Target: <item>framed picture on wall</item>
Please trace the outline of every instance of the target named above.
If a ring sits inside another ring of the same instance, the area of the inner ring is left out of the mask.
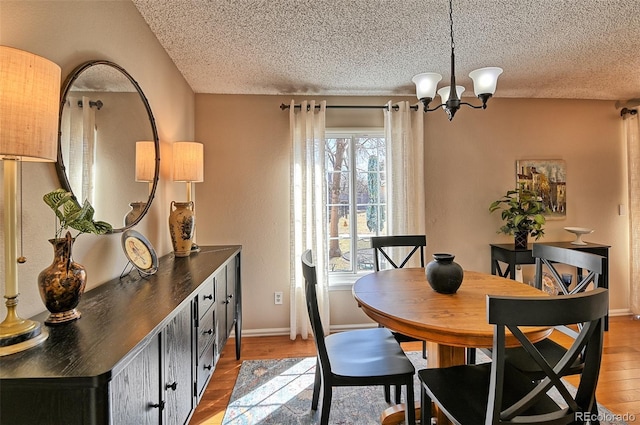
[[[566,184],[566,168],[564,160],[518,160],[516,163],[516,179],[518,187],[522,184],[525,188],[536,192],[550,212],[544,215],[548,219],[562,219],[566,218],[567,195]]]

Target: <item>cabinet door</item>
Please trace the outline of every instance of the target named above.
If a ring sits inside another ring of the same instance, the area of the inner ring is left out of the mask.
[[[165,419],[164,424],[177,425],[183,425],[188,418],[194,406],[194,382],[192,366],[193,351],[191,303],[188,305],[167,325],[164,334],[165,381],[163,387],[165,398]]]
[[[216,302],[215,323],[217,346],[218,351],[216,359],[221,354],[227,339],[228,334],[227,331],[227,304],[228,302],[226,294],[226,273],[225,269],[223,269],[215,275],[215,296]]]
[[[227,336],[230,335],[236,320],[236,307],[239,295],[237,292],[237,279],[236,272],[237,274],[236,263],[237,260],[235,256],[226,266],[226,277],[227,279],[226,284],[227,300],[228,302],[226,306],[226,322]]]
[[[119,425],[137,424],[144,425],[159,425],[162,409],[164,404],[161,400],[160,385],[160,349],[159,336],[155,336],[150,342],[119,374],[114,377],[111,383],[111,400],[113,419],[112,424]]]

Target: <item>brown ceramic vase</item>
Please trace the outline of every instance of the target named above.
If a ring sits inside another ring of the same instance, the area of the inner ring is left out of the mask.
[[[54,251],[54,256],[52,264],[41,272],[38,277],[38,284],[41,297],[50,314],[45,323],[51,325],[63,324],[80,318],[81,314],[76,308],[86,285],[86,271],[84,267],[72,260],[72,249],[74,241],[69,231],[64,238],[52,239],[48,240],[52,244]]]

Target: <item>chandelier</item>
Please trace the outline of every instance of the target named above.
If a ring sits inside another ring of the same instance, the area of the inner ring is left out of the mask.
[[[496,67],[487,67],[478,69],[471,72],[469,76],[473,81],[475,95],[482,101],[482,105],[474,105],[467,102],[462,102],[460,98],[465,89],[463,86],[456,85],[455,70],[455,60],[454,49],[452,0],[449,0],[449,7],[451,50],[451,81],[449,86],[440,88],[437,92],[443,103],[431,109],[427,106],[434,99],[438,82],[442,79],[442,75],[435,73],[423,73],[415,75],[412,79],[416,86],[416,91],[418,99],[424,104],[424,112],[429,112],[434,111],[441,107],[446,111],[450,122],[461,105],[466,105],[475,109],[486,109],[486,104],[489,98],[495,93],[498,77],[504,71],[500,68]],[[450,89],[455,86],[455,90]]]

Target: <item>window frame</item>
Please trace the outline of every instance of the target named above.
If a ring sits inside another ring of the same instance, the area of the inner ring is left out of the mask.
[[[357,210],[357,192],[356,187],[357,181],[356,158],[355,145],[354,140],[361,137],[381,138],[385,140],[384,149],[388,152],[387,142],[385,135],[385,131],[383,127],[370,127],[366,128],[325,128],[325,139],[346,138],[350,138],[349,155],[349,167],[350,172],[349,191],[349,198],[350,220],[349,224],[350,232],[350,251],[353,252],[355,246],[357,253],[357,213],[353,212]],[[356,280],[365,275],[372,272],[368,270],[352,271],[342,271],[336,272],[327,270],[328,282],[329,290],[351,290],[352,286]],[[385,203],[385,212],[388,218],[389,199]],[[331,170],[325,165],[325,173],[328,174]],[[324,208],[328,208],[330,201],[328,198]],[[329,228],[328,216],[325,224],[325,228]],[[326,236],[328,245],[330,240],[328,231]],[[387,174],[386,163],[384,173]]]

